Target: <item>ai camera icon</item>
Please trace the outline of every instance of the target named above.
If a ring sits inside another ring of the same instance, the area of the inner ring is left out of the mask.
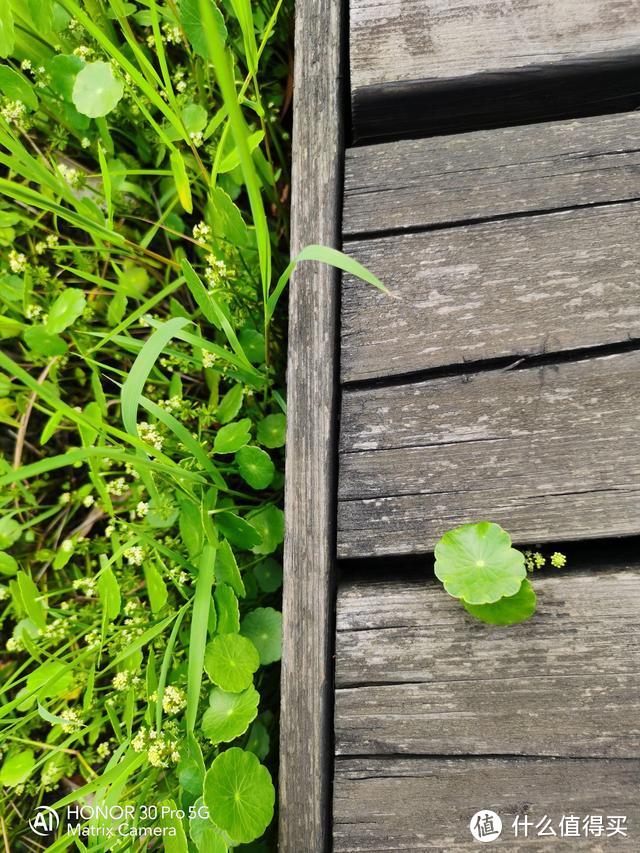
[[[497,840],[500,836],[502,831],[502,821],[498,814],[488,809],[484,809],[475,813],[471,819],[469,826],[471,833],[476,841],[486,843]]]
[[[29,825],[32,831],[37,835],[44,837],[54,833],[58,828],[60,820],[59,816],[56,811],[49,807],[45,806],[40,806],[36,808],[35,812],[29,820]]]

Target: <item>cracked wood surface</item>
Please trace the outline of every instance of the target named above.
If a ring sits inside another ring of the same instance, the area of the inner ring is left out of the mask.
[[[293,273],[289,294],[287,429],[285,484],[286,531],[283,567],[283,641],[281,687],[279,797],[279,850],[283,853],[323,853],[330,848],[331,812],[333,667],[332,663],[335,553],[335,450],[337,439],[337,365],[338,275],[328,264],[301,264]],[[295,256],[306,244],[317,243],[337,248],[340,244],[339,214],[342,191],[341,165],[344,148],[342,133],[341,39],[343,12],[341,0],[314,0],[296,3],[293,148],[292,153],[291,256]]]
[[[337,754],[517,755],[640,759],[640,564],[608,564],[593,566],[586,562],[584,568],[534,577],[539,612],[525,624],[510,628],[489,626],[471,618],[434,578],[343,582],[339,589],[337,616],[335,733]]]
[[[640,226],[640,201],[454,227],[431,232],[348,242],[344,248],[379,276],[395,298],[346,276],[342,290],[341,373],[343,382],[391,377],[425,369],[501,357],[557,352],[640,338],[640,245],[636,236]]]
[[[556,99],[588,102],[590,96],[607,106],[606,92],[595,92],[573,80],[570,93],[564,93],[569,75],[617,67],[636,58],[640,47],[640,0],[511,0],[473,0],[463,3],[438,0],[350,0],[350,55],[352,98],[356,134],[374,137],[385,127],[390,132],[420,128],[429,121],[429,107],[454,117],[468,110],[476,119],[496,107],[485,90],[447,110],[446,100],[454,100],[465,87],[484,86],[497,92],[506,110],[513,109],[513,102],[521,99],[520,111],[548,110],[547,115],[552,118]],[[421,102],[419,98],[444,92],[444,98]],[[528,83],[542,89],[540,93],[522,88]],[[413,98],[414,111],[407,109]]]
[[[507,528],[516,542],[542,542],[637,534],[640,530],[640,409],[637,392],[640,375],[640,352],[636,352],[510,371],[493,371],[385,387],[343,391],[339,470],[338,549],[339,557],[361,557],[429,552],[445,530],[466,522],[488,518]]]
[[[487,758],[473,759],[371,757],[337,759],[334,787],[334,853],[382,853],[386,851],[454,851],[478,849],[469,832],[469,820],[479,810],[492,809],[502,817],[504,830],[498,846],[534,853],[551,849],[600,851],[612,849],[637,852],[640,817],[640,760]],[[516,816],[528,815],[536,823],[546,816],[552,819],[557,831],[562,815],[603,815],[606,828],[608,815],[627,815],[628,837],[596,838],[514,837],[512,823]]]
[[[640,112],[631,112],[569,121],[560,121],[350,148],[346,150],[343,231],[346,237],[364,233],[373,235],[381,231],[413,229],[481,218],[640,198]]]

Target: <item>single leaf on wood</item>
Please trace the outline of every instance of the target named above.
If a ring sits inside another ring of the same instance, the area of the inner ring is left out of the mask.
[[[520,589],[515,595],[501,598],[497,602],[489,604],[474,605],[463,602],[464,607],[471,615],[488,624],[504,626],[516,624],[528,620],[536,611],[536,594],[529,580],[525,578],[522,582]]]
[[[495,602],[504,597],[516,595],[526,575],[524,554],[511,547],[510,535],[498,525],[490,522],[461,525],[443,535],[435,547],[435,574],[442,582],[447,592],[454,597],[463,599],[467,604],[486,604]]]

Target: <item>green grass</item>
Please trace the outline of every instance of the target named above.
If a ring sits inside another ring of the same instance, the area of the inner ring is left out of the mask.
[[[0,843],[11,852],[42,849],[27,820],[38,805],[56,806],[62,815],[70,803],[130,804],[136,811],[130,827],[163,826],[173,830],[165,850],[275,850],[273,786],[277,765],[278,663],[285,409],[283,318],[277,304],[289,277],[287,197],[291,3],[195,0],[14,1],[0,5],[0,167],[0,418],[4,424],[0,463],[0,627],[4,649],[0,669]],[[247,705],[231,727],[232,741],[206,737],[201,722],[213,689],[218,702],[249,679],[261,697],[256,711]],[[163,840],[147,836],[74,840],[62,825],[50,849],[162,849]],[[349,264],[318,246],[306,258]],[[185,812],[159,818],[141,808],[162,805]],[[242,635],[249,615],[251,639],[225,640],[206,650],[217,637]],[[91,822],[98,832],[111,826],[108,817]],[[212,666],[216,647],[225,650]]]

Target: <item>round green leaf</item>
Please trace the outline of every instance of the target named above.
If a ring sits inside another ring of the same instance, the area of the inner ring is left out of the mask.
[[[250,419],[246,418],[239,421],[230,423],[225,426],[221,427],[216,436],[213,449],[214,453],[223,454],[234,453],[247,444],[251,440],[250,431],[251,423]]]
[[[282,584],[283,574],[281,566],[273,558],[269,557],[254,568],[254,574],[261,590],[268,593],[276,591]]]
[[[214,598],[217,612],[217,632],[220,634],[238,634],[240,625],[238,601],[233,589],[225,583],[217,583],[214,594]]]
[[[481,523],[463,525],[448,532],[440,539],[435,548],[435,573],[449,594],[470,604],[484,604],[496,602],[501,598],[516,595],[526,575],[524,554],[511,547],[510,535],[498,525],[490,522]]]
[[[52,91],[71,104],[73,97],[73,90],[77,75],[85,65],[85,62],[80,58],[72,54],[61,54],[55,56],[50,60],[45,65],[49,78],[49,84]]]
[[[22,784],[28,779],[33,769],[35,762],[34,754],[33,750],[24,750],[9,755],[5,760],[0,771],[0,785],[12,788]]]
[[[263,334],[254,329],[246,328],[239,333],[238,338],[243,350],[249,361],[253,364],[262,364],[265,360],[265,342]]]
[[[189,834],[199,853],[227,853],[231,839],[211,822],[208,816],[208,810],[202,797],[199,797],[194,804],[189,823]]]
[[[23,76],[7,65],[0,65],[0,91],[4,97],[10,100],[19,100],[32,110],[36,110],[39,104],[38,99],[32,84]]]
[[[7,575],[5,576],[15,575],[18,570],[18,563],[11,555],[3,551],[0,551],[0,574]]]
[[[46,329],[49,334],[53,335],[58,334],[63,331],[73,323],[82,313],[86,305],[86,299],[83,291],[75,288],[67,288],[57,297],[50,308],[46,324]]]
[[[522,583],[519,590],[515,595],[502,598],[495,603],[478,605],[469,604],[463,601],[464,607],[471,615],[488,624],[504,626],[516,624],[528,620],[536,611],[536,597],[535,592],[529,580],[525,579]]]
[[[284,414],[272,414],[267,416],[258,424],[257,431],[257,438],[259,442],[266,447],[272,449],[280,447],[285,444],[286,432],[286,418]]]
[[[264,489],[268,487],[272,480],[275,472],[275,467],[271,459],[267,453],[258,447],[252,446],[248,446],[240,449],[235,455],[235,459],[242,477],[253,489]]]
[[[246,749],[254,753],[260,760],[264,760],[269,753],[270,743],[270,738],[266,726],[258,719],[252,726],[246,744]]]
[[[0,548],[4,549],[9,547],[13,544],[20,538],[22,531],[20,524],[13,519],[6,515],[0,518]]]
[[[209,699],[209,707],[205,710],[202,721],[202,730],[205,736],[215,744],[231,741],[245,733],[256,716],[260,697],[255,688],[251,686],[239,693],[230,693],[216,687],[212,689]]]
[[[218,420],[221,424],[225,424],[232,420],[239,413],[243,398],[243,387],[241,383],[237,383],[223,397],[217,409],[216,414]]]
[[[214,684],[227,691],[237,693],[243,691],[252,684],[253,675],[260,665],[260,660],[258,652],[253,644],[246,638],[238,634],[224,634],[215,637],[207,646],[205,652],[205,669]]]
[[[273,818],[275,791],[269,772],[258,760],[254,754],[237,748],[232,748],[217,756],[205,777],[204,788],[204,802],[208,807],[212,821],[239,843],[248,843],[261,836]]]
[[[200,0],[180,0],[180,11],[184,30],[188,40],[196,54],[207,60],[211,59],[206,35],[204,29],[200,5]],[[223,16],[213,0],[206,0],[210,6],[212,16],[223,42],[227,37],[227,31]]]
[[[207,112],[200,104],[194,103],[188,103],[181,111],[180,115],[187,131],[190,133],[197,134],[205,129],[207,122]]]
[[[43,325],[36,325],[26,329],[23,335],[24,340],[31,351],[40,355],[51,356],[57,356],[64,355],[68,348],[66,343],[58,334],[51,334]]]
[[[272,553],[284,539],[284,514],[280,509],[272,505],[268,505],[254,514],[249,519],[250,523],[255,527],[261,536],[261,543],[252,548],[253,553],[257,554],[266,555]]]
[[[10,0],[0,0],[0,57],[8,57],[13,52],[15,45],[15,32],[14,19]]]
[[[239,597],[244,597],[246,593],[245,586],[232,549],[228,541],[224,538],[219,545],[216,558],[215,573],[216,582],[221,583],[228,584]]]
[[[281,659],[282,614],[269,606],[265,608],[257,608],[246,615],[241,624],[241,634],[251,640],[258,651],[260,658],[260,664],[266,665]]]
[[[79,112],[91,118],[104,117],[116,107],[123,95],[124,91],[123,83],[115,78],[110,64],[101,60],[87,64],[78,74],[73,87],[72,97],[74,105]]]

